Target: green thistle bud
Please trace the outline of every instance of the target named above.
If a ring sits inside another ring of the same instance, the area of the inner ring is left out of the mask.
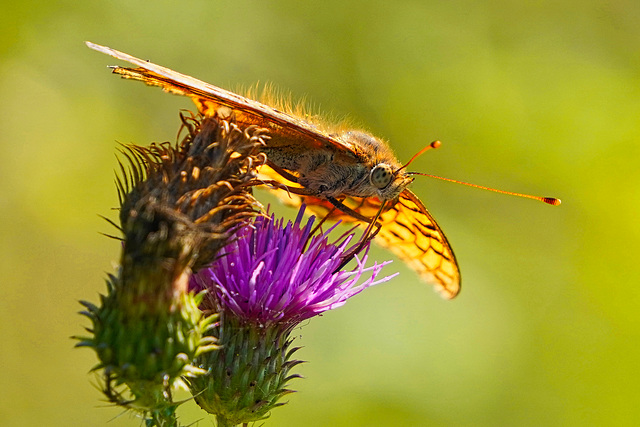
[[[163,411],[174,412],[176,405],[171,400],[171,388],[182,385],[181,377],[192,377],[204,373],[201,369],[195,367],[192,362],[197,356],[217,348],[214,337],[206,335],[217,315],[205,317],[198,308],[204,294],[183,293],[173,303],[173,307],[161,312],[147,312],[140,310],[136,313],[119,301],[119,289],[122,285],[117,277],[111,276],[108,281],[109,294],[101,297],[101,307],[85,302],[81,303],[88,309],[82,312],[92,321],[91,337],[83,338],[78,345],[94,348],[101,362],[92,370],[104,370],[104,394],[114,403],[146,413],[153,418]]]
[[[285,387],[291,379],[301,377],[296,374],[289,375],[289,370],[303,361],[290,359],[298,347],[292,348],[288,330],[280,325],[259,328],[254,324],[244,324],[238,317],[224,316],[224,319],[213,332],[220,337],[221,347],[218,351],[202,355],[199,359],[201,365],[209,368],[207,375],[194,377],[189,382],[198,404],[206,411],[216,415],[219,426],[234,425],[260,420],[267,417],[272,408],[285,404],[277,401],[285,395],[294,392]]]

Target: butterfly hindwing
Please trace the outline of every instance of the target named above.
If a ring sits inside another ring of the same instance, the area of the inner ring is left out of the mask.
[[[381,215],[382,228],[376,237],[376,241],[387,248],[414,269],[427,281],[435,285],[438,290],[447,298],[454,298],[460,292],[460,273],[454,253],[446,237],[434,219],[416,195],[406,188],[400,195],[398,201],[390,208]]]

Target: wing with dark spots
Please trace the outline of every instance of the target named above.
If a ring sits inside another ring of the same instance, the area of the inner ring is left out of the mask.
[[[431,283],[447,298],[453,298],[459,293],[461,284],[459,268],[454,254],[446,237],[434,219],[417,196],[405,188],[395,205],[383,213],[380,220],[382,227],[375,239],[378,243],[387,248],[419,273],[422,278]]]

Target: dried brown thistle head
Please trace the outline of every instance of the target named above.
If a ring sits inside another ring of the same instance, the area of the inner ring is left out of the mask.
[[[158,266],[176,282],[185,273],[207,266],[215,257],[216,252],[226,243],[233,229],[249,217],[256,215],[262,207],[253,197],[247,184],[255,178],[255,167],[264,162],[260,149],[264,144],[265,130],[255,127],[241,129],[231,122],[215,118],[181,114],[182,122],[181,132],[186,131],[184,138],[178,144],[162,143],[148,146],[126,145],[121,151],[129,163],[128,168],[120,162],[122,175],[116,180],[120,204],[120,228],[124,235],[124,243],[122,259],[123,278],[127,278],[126,270],[130,268],[138,270]]]

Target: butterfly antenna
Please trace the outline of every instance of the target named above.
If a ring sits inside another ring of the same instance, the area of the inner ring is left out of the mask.
[[[409,161],[394,172],[394,174],[396,174],[400,171],[404,169],[410,164],[418,157],[430,149],[434,149],[439,147],[441,146],[441,142],[437,140],[432,142],[427,146],[422,149],[412,157]]]
[[[434,175],[424,173],[416,172],[408,172],[407,175],[418,175],[425,176],[451,182],[481,189],[509,195],[532,199],[540,201],[550,205],[557,206],[561,204],[561,200],[557,198],[535,196],[527,194],[506,191],[461,181],[442,177]]]

